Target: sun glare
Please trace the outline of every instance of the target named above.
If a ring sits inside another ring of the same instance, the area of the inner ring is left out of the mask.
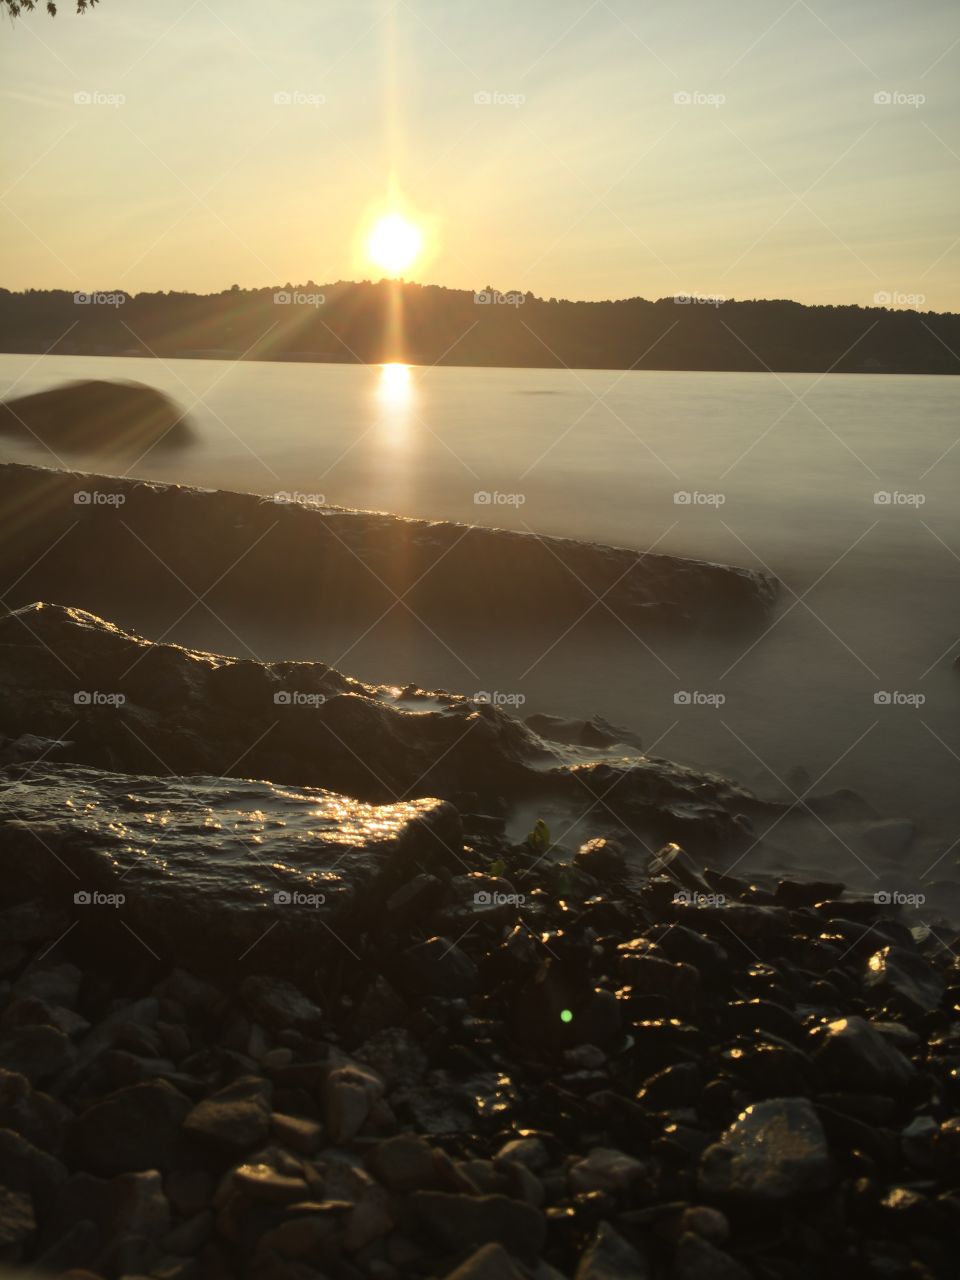
[[[423,234],[419,228],[402,215],[394,213],[381,217],[373,227],[367,245],[367,252],[371,261],[393,276],[406,269],[416,260],[423,246]]]

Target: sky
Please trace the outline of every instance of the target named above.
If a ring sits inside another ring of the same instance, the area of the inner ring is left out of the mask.
[[[63,0],[60,15],[0,19],[0,286],[79,290],[217,290],[379,277],[364,250],[367,233],[377,215],[397,210],[423,230],[425,248],[406,278],[461,288],[524,289],[545,297],[594,299],[691,293],[725,298],[786,297],[810,304],[915,305],[935,311],[960,310],[960,10],[953,0],[405,0],[107,0],[81,17]]]

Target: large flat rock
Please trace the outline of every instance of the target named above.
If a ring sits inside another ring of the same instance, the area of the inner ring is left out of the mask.
[[[124,926],[163,961],[229,968],[255,947],[256,964],[273,963],[286,972],[308,967],[338,943],[338,933],[368,924],[383,896],[421,869],[442,862],[457,869],[462,839],[456,810],[436,798],[381,806],[366,804],[321,789],[283,787],[267,782],[198,776],[188,778],[137,776],[41,763],[16,776],[0,774],[0,898],[11,903],[38,896],[60,903],[76,921],[102,936],[105,945],[125,943]]]
[[[171,623],[202,596],[224,618],[266,609],[288,625],[347,620],[373,621],[398,602],[431,627],[478,626],[494,632],[522,625],[557,632],[585,617],[616,627],[669,623],[710,627],[754,625],[776,596],[775,580],[754,570],[555,537],[272,500],[257,496],[10,464],[0,465],[0,504],[13,513],[0,554],[0,590],[12,605],[39,599],[61,599],[111,617],[147,604]]]

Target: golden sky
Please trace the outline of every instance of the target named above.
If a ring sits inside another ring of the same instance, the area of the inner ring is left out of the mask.
[[[379,276],[365,248],[376,217],[400,212],[423,234],[423,250],[405,273],[409,278],[463,288],[528,289],[539,295],[587,299],[693,293],[871,305],[878,293],[919,297],[930,310],[960,310],[960,245],[957,226],[960,157],[960,11],[951,0],[657,0],[255,0],[102,0],[93,12],[78,18],[65,0],[55,20],[38,11],[0,29],[0,83],[3,102],[0,284],[10,287],[197,291]]]

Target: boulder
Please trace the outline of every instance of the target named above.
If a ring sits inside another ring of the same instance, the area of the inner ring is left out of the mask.
[[[155,1080],[122,1088],[91,1106],[77,1117],[68,1136],[67,1149],[71,1164],[102,1176],[154,1169],[165,1171],[174,1168],[181,1153],[180,1129],[191,1107],[190,1100],[166,1081]]]
[[[836,1173],[821,1123],[811,1103],[806,1098],[778,1098],[749,1106],[722,1136],[719,1142],[707,1148],[701,1160],[698,1178],[701,1193],[709,1199],[776,1203],[824,1190],[834,1184]]]
[[[916,1074],[916,1069],[907,1057],[868,1021],[858,1016],[837,1019],[813,1029],[809,1035],[813,1061],[821,1070],[826,1080],[836,1088],[870,1092],[899,1094],[909,1087]]]

